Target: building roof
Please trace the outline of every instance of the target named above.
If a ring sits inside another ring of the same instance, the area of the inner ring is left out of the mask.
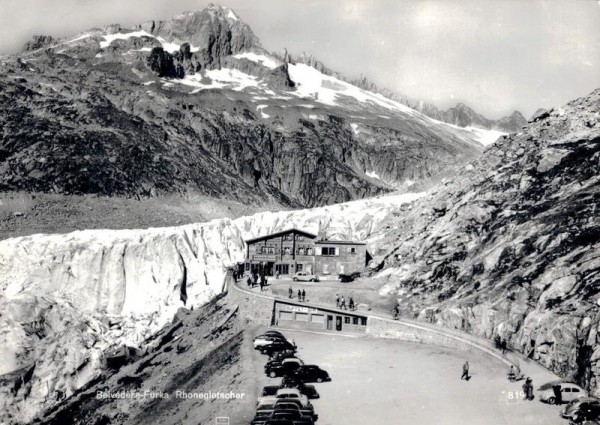
[[[266,235],[261,236],[246,240],[245,241],[246,243],[250,243],[257,242],[261,240],[269,239],[275,237],[294,232],[308,237],[314,240],[317,236],[311,233],[301,230],[294,228],[290,228],[292,229],[289,229],[278,232],[272,234]]]
[[[316,243],[314,244],[329,244],[348,245],[366,245],[366,243],[364,242],[353,241],[333,240],[319,240],[314,242]]]

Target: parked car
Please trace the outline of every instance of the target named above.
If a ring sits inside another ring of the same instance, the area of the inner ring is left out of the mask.
[[[257,349],[262,346],[270,345],[274,342],[281,341],[286,342],[287,340],[285,337],[276,335],[272,336],[261,335],[261,336],[256,337],[253,342],[254,348]]]
[[[293,357],[285,358],[280,361],[275,360],[267,362],[265,366],[265,374],[270,377],[273,378],[282,376],[286,374],[292,373],[295,369],[304,364],[300,359]]]
[[[276,403],[281,400],[290,401],[299,403],[300,407],[305,407],[312,406],[306,396],[300,393],[298,389],[292,388],[282,388],[273,396],[269,396],[259,397],[257,401],[257,405],[260,406],[266,404],[271,404]]]
[[[572,419],[576,416],[581,416],[580,413],[584,413],[589,410],[592,410],[596,408],[600,408],[600,400],[594,398],[588,397],[582,397],[571,401],[564,409],[560,411],[560,416],[566,419]]]
[[[275,419],[280,420],[289,420],[293,421],[294,425],[314,425],[314,421],[310,417],[302,415],[299,411],[289,410],[285,411],[275,411],[271,416],[271,420]]]
[[[262,354],[266,354],[270,356],[274,355],[277,352],[288,350],[295,352],[297,347],[288,341],[274,341],[270,344],[261,346],[258,347]]]
[[[577,385],[572,383],[560,383],[557,384],[560,388],[562,403],[567,403],[579,398],[583,397],[587,397],[587,392],[583,389]],[[557,402],[553,388],[551,388],[541,392],[539,395],[539,399],[544,402],[551,404],[556,404]]]
[[[294,371],[293,376],[302,382],[324,382],[331,381],[331,379],[327,372],[321,369],[315,365],[303,365],[298,368]]]
[[[283,400],[278,400],[275,405],[273,410],[274,412],[287,411],[296,411],[305,416],[311,418],[315,423],[318,419],[318,415],[314,411],[314,407],[312,404],[306,407],[302,407],[298,402]]]
[[[340,281],[344,283],[351,282],[360,277],[362,273],[358,272],[352,272],[354,273],[346,274],[339,274],[338,277]]]
[[[272,396],[276,394],[278,390],[282,388],[282,386],[265,386],[262,391],[261,396]]]
[[[291,350],[287,350],[277,351],[273,353],[270,357],[270,361],[276,360],[280,361],[286,358],[295,357],[295,349]]]
[[[308,272],[304,271],[299,271],[294,274],[293,279],[295,281],[305,281],[316,282],[320,281],[318,276]]]

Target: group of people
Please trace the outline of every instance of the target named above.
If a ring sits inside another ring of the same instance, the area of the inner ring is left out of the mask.
[[[268,282],[267,276],[263,274],[259,275],[257,274],[259,273],[252,273],[252,274],[248,276],[246,281],[249,288],[253,288],[258,285],[260,286],[261,291],[266,290],[266,289]]]
[[[355,310],[356,306],[354,301],[352,297],[350,297],[348,303],[348,307],[346,306],[346,302],[344,297],[342,295],[340,299],[339,294],[336,294],[336,308],[347,310],[348,308],[351,310]]]
[[[305,302],[306,294],[305,290],[303,288],[302,290],[298,290],[297,293],[298,302]],[[294,298],[294,292],[291,286],[290,286],[288,291],[289,297],[290,299]]]

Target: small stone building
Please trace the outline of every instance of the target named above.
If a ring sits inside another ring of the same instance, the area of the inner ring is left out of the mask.
[[[365,242],[332,240],[320,238],[311,233],[293,228],[287,230],[246,240],[246,250],[245,271],[256,271],[270,276],[274,275],[293,276],[296,272],[303,271],[320,276],[344,274],[349,274],[362,271],[367,264],[367,254]]]

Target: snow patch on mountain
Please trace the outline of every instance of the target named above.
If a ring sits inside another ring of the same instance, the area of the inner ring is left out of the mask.
[[[263,109],[269,106],[265,104],[260,104],[262,105],[257,105],[257,109],[260,113],[262,118],[270,118],[270,115],[267,114],[263,112]]]
[[[268,68],[273,69],[281,65],[273,59],[265,55],[257,54],[253,52],[243,52],[232,56],[237,59],[246,59],[260,64]]]
[[[290,79],[296,83],[297,90],[291,93],[302,98],[310,98],[321,103],[332,106],[340,106],[343,96],[351,97],[360,102],[373,104],[393,111],[413,115],[418,113],[410,108],[397,102],[384,97],[384,96],[361,89],[351,84],[331,76],[325,75],[313,67],[303,64],[289,64],[288,68]]]

